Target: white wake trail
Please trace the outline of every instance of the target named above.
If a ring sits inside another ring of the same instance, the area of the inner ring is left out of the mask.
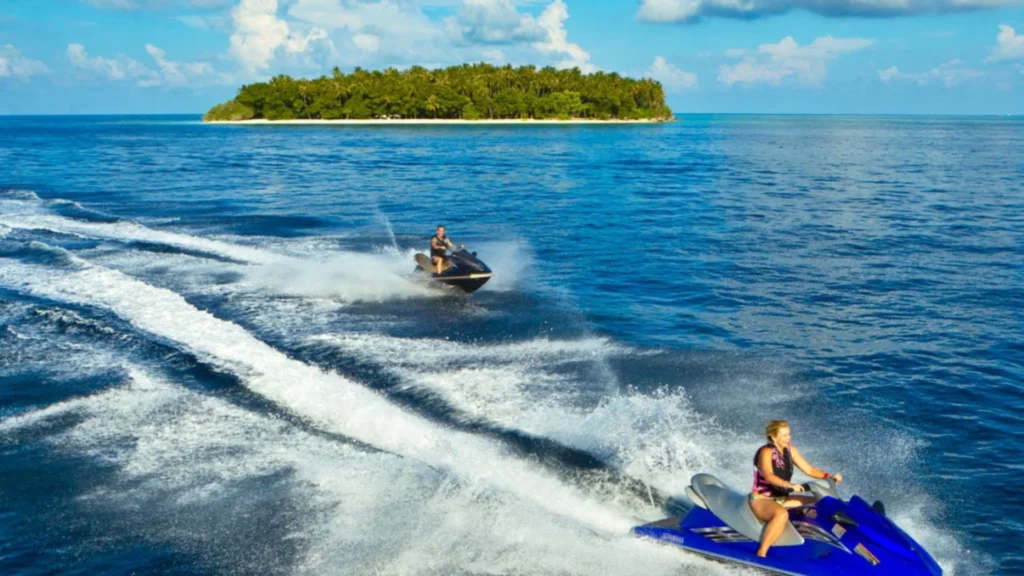
[[[484,421],[586,451],[629,475],[670,494],[682,494],[693,474],[712,471],[741,486],[749,477],[747,454],[754,452],[759,439],[732,434],[709,417],[695,411],[684,389],[643,394],[628,390],[611,389],[588,373],[564,372],[567,364],[599,365],[611,357],[645,354],[598,337],[575,340],[552,340],[545,338],[510,343],[472,344],[426,339],[409,339],[376,334],[324,335],[312,336],[308,341],[336,347],[352,357],[369,359],[400,379],[401,388],[427,391],[438,396],[471,420]]]
[[[128,378],[111,389],[0,420],[0,435],[36,428],[56,450],[87,454],[117,468],[118,476],[78,497],[72,509],[108,515],[128,511],[122,527],[145,539],[201,548],[207,557],[231,571],[302,574],[628,574],[678,574],[684,566],[692,573],[727,572],[724,568],[622,535],[611,539],[540,508],[536,502],[458,479],[416,461],[381,452],[368,451],[313,434],[271,415],[246,410],[220,398],[191,391],[140,366],[121,365]],[[288,498],[292,512],[261,539],[246,532],[254,506],[278,502]],[[259,497],[251,493],[253,480],[262,482]],[[224,516],[241,530],[224,530]],[[296,557],[286,553],[299,545],[301,552]]]
[[[265,264],[280,261],[283,257],[261,249],[184,234],[153,229],[133,222],[125,221],[111,223],[82,221],[49,214],[21,214],[14,217],[4,214],[0,216],[0,223],[12,229],[35,230],[91,238],[106,239],[118,241],[134,241],[155,243],[186,250],[205,252],[243,262],[255,264]]]
[[[195,308],[175,292],[151,286],[122,273],[80,262],[75,270],[59,270],[0,259],[0,284],[23,292],[67,302],[105,308],[146,332],[174,342],[209,363],[238,374],[250,389],[322,428],[425,463],[453,471],[457,476],[497,487],[537,503],[548,510],[609,534],[626,534],[633,522],[629,515],[588,499],[556,478],[524,462],[493,441],[445,428],[399,408],[379,395],[334,373],[328,373],[290,358],[249,334],[244,328]]]
[[[84,238],[128,242],[144,242],[226,258],[243,264],[239,270],[244,276],[244,283],[264,292],[283,295],[325,298],[338,298],[348,301],[382,301],[412,297],[436,296],[437,292],[407,279],[413,267],[413,254],[391,247],[379,253],[359,253],[340,250],[327,252],[319,251],[314,255],[280,253],[273,250],[183,233],[155,229],[132,221],[109,222],[90,222],[48,213],[41,201],[20,199],[0,201],[0,238],[15,230],[41,231]]]

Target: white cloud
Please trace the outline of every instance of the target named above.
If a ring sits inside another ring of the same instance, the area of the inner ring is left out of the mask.
[[[378,36],[371,34],[357,34],[353,36],[353,43],[356,47],[365,52],[377,52],[379,49],[380,39]]]
[[[562,68],[577,67],[585,73],[595,72],[598,68],[590,62],[590,54],[578,45],[567,41],[567,32],[563,25],[569,16],[567,7],[563,0],[554,0],[543,12],[537,20],[538,24],[546,31],[547,35],[546,39],[533,43],[533,47],[544,53],[564,54],[565,58],[556,64]]]
[[[485,61],[496,64],[501,64],[505,62],[505,56],[504,52],[500,49],[496,48],[490,48],[482,51],[482,55]]]
[[[1007,25],[999,25],[1000,32],[997,36],[997,45],[991,49],[990,54],[986,61],[991,62],[1024,58],[1024,34],[1017,34],[1013,28]]]
[[[421,64],[454,60],[463,55],[464,49],[445,32],[445,22],[429,19],[420,8],[421,3],[402,0],[293,0],[286,15],[304,25],[314,25],[329,31],[339,46],[350,45],[356,47],[338,53],[335,59],[340,65],[393,65],[407,63]],[[360,35],[371,35],[377,38],[377,49],[371,52],[364,49],[369,47],[368,38],[355,38]]]
[[[872,45],[874,40],[862,38],[837,38],[826,36],[818,38],[810,44],[801,47],[792,37],[787,37],[775,44],[764,44],[759,46],[756,54],[744,57],[738,63],[730,65],[722,65],[719,70],[718,80],[727,85],[765,83],[779,86],[787,78],[795,76],[801,83],[809,85],[819,85],[827,74],[827,63],[838,56],[860,50]],[[736,51],[728,51],[734,55],[741,54]]]
[[[510,0],[463,0],[463,4],[457,17],[446,19],[446,28],[449,34],[454,40],[488,44],[503,44],[519,42],[530,42],[543,40],[548,33],[532,15],[520,13]]]
[[[898,68],[894,65],[884,70],[881,70],[877,73],[882,81],[887,83],[894,79],[899,78],[901,74]]]
[[[158,79],[156,73],[137,61],[122,55],[113,60],[99,56],[90,58],[84,46],[80,44],[68,44],[66,53],[73,67],[94,78],[110,80],[139,79],[143,81],[153,81]]]
[[[9,44],[0,48],[0,78],[12,78],[24,80],[34,76],[50,73],[50,70],[43,62],[23,56],[20,51],[12,45]]]
[[[949,87],[956,86],[966,81],[984,76],[984,71],[965,68],[959,59],[954,59],[939,65],[926,72],[920,73],[903,73],[895,65],[878,72],[879,77],[884,83],[903,82],[911,82],[923,86],[935,82],[940,82]]]
[[[441,35],[437,25],[424,15],[416,4],[411,2],[387,0],[295,0],[288,10],[289,16],[303,22],[323,28],[329,31],[346,30],[353,33],[362,32],[372,33],[384,38],[399,40],[429,41]]]
[[[328,30],[347,29],[353,31],[358,31],[368,26],[372,27],[376,15],[395,15],[402,12],[400,7],[384,0],[373,5],[355,4],[357,5],[343,4],[337,0],[297,0],[288,10],[289,16],[310,23],[314,23]]]
[[[697,87],[697,78],[696,74],[684,71],[675,66],[666,60],[661,56],[656,56],[647,73],[652,78],[659,81],[668,92],[678,92],[691,89]]]
[[[147,52],[154,59],[159,71],[157,78],[141,82],[139,86],[152,86],[159,85],[178,86],[191,85],[213,77],[215,73],[212,65],[206,62],[180,62],[167,60],[164,51],[148,43],[145,47]]]
[[[269,68],[279,51],[295,56],[300,56],[308,64],[334,56],[338,53],[333,43],[324,29],[317,27],[310,27],[305,33],[292,29],[288,22],[278,17],[278,0],[242,0],[232,11],[232,17],[235,28],[230,40],[230,52],[250,73]]]
[[[549,0],[545,9],[539,14],[527,12],[522,6],[541,2],[533,0],[291,0],[287,13],[293,27],[296,21],[328,30],[340,45],[352,45],[355,49],[338,54],[338,60],[346,64],[368,65],[376,62],[383,65],[406,64],[438,65],[484,59],[494,62],[515,61],[537,61],[537,53],[550,56],[557,67],[577,66],[588,72],[596,70],[588,53],[578,45],[568,41],[564,24],[570,15],[563,0]],[[454,15],[439,20],[428,17],[421,8],[425,5],[459,7]],[[262,57],[269,53],[265,48],[254,61],[272,61]],[[373,42],[366,35],[377,37],[375,51]]]
[[[82,44],[68,44],[67,55],[73,67],[92,78],[113,81],[132,80],[139,87],[168,86],[172,87],[201,85],[225,79],[217,75],[212,65],[206,62],[181,62],[168,60],[164,51],[154,45],[148,44],[144,47],[156,65],[155,70],[127,56],[119,55],[113,59],[100,56],[90,57]]]
[[[710,17],[751,19],[781,14],[796,10],[802,10],[830,17],[859,16],[896,16],[926,13],[941,13],[983,9],[1020,4],[1020,0],[642,0],[638,15],[643,20],[658,22],[693,22]]]

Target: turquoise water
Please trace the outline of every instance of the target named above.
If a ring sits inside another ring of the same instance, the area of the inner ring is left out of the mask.
[[[725,567],[629,538],[629,526],[677,511],[690,475],[709,471],[740,488],[750,482],[750,461],[765,421],[782,417],[793,424],[794,442],[812,462],[847,477],[846,491],[885,501],[891,516],[938,558],[948,574],[1020,573],[1024,507],[1014,489],[1024,454],[1024,155],[1024,122],[1001,118],[693,116],[671,124],[643,126],[243,127],[202,125],[193,117],[0,117],[0,563],[3,573],[422,574],[716,573]],[[422,250],[438,222],[497,271],[496,279],[468,299],[439,294],[408,280],[414,251]]]

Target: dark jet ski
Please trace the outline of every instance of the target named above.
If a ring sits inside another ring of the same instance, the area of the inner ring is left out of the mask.
[[[424,254],[415,254],[415,260],[417,264],[416,271],[429,277],[429,281],[460,289],[467,293],[472,293],[484,285],[494,275],[488,266],[476,257],[476,252],[469,253],[461,245],[458,250],[451,253],[440,274],[435,272],[435,267],[428,256]]]
[[[810,576],[859,575],[941,576],[942,569],[925,550],[887,517],[880,501],[870,506],[857,495],[845,502],[840,498],[832,481],[827,485],[813,481],[805,485],[818,499],[815,504],[790,510],[790,522],[774,546],[768,551],[767,558],[758,558],[756,552],[763,525],[750,510],[747,494],[734,491],[712,476],[698,473],[685,490],[696,506],[683,518],[672,518],[633,528],[634,534],[678,546],[686,550],[716,559],[754,567],[773,573]]]

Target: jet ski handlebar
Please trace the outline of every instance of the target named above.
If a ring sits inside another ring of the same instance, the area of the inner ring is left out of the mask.
[[[842,500],[839,494],[837,484],[833,478],[828,478],[824,480],[813,480],[801,485],[805,491],[811,493],[818,499],[820,499],[826,496],[830,496],[837,499]]]

